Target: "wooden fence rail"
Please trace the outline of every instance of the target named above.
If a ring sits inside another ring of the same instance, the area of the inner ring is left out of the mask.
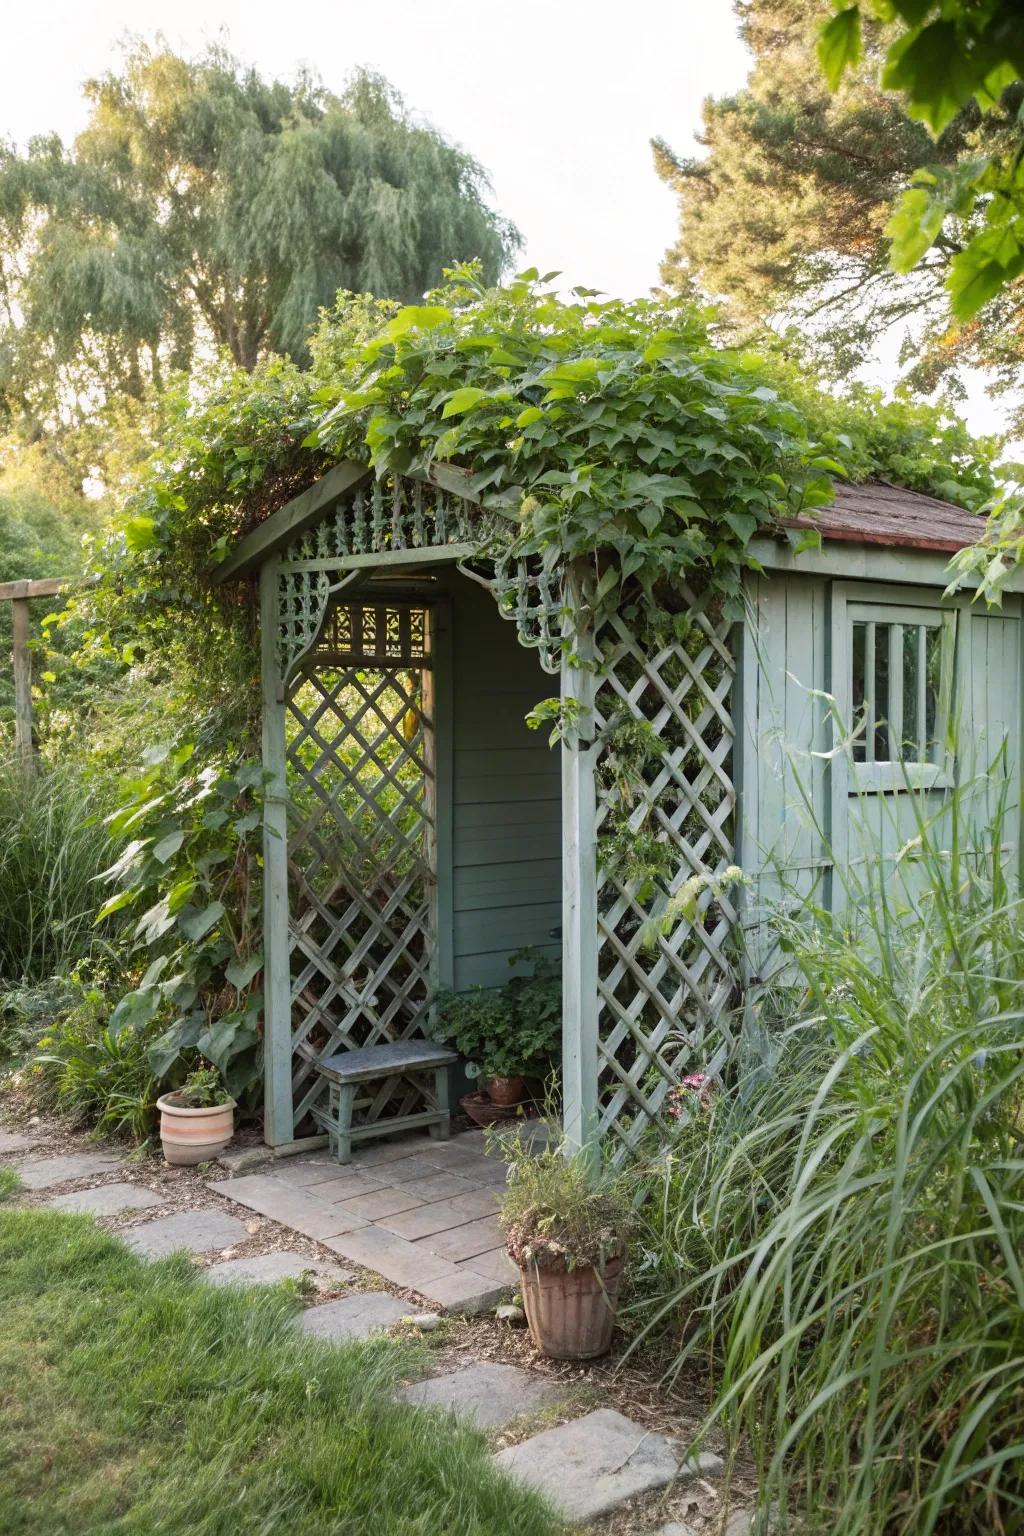
[[[15,752],[27,770],[31,770],[34,761],[32,727],[31,662],[29,644],[29,604],[33,599],[58,595],[73,584],[60,577],[0,583],[0,600],[10,601],[12,616],[12,663],[15,703]]]

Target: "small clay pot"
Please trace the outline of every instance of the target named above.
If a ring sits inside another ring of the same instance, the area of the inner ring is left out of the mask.
[[[161,1097],[156,1104],[161,1113],[160,1132],[164,1156],[167,1163],[174,1166],[191,1166],[213,1159],[227,1147],[233,1137],[235,1101],[230,1101],[207,1108],[191,1108],[181,1104],[175,1092]]]
[[[610,1348],[618,1298],[623,1278],[624,1260],[620,1257],[608,1261],[601,1272],[593,1266],[570,1270],[560,1267],[540,1267],[533,1265],[521,1269],[521,1292],[532,1341],[543,1354],[554,1359],[585,1360],[605,1355]]]
[[[525,1081],[520,1075],[515,1077],[496,1077],[491,1079],[488,1084],[488,1093],[493,1103],[502,1106],[510,1106],[519,1104],[523,1098],[525,1090]]]

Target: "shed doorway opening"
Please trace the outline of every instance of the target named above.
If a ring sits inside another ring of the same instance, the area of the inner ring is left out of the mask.
[[[534,654],[524,648],[487,591],[451,568],[435,567],[402,582],[367,580],[355,592],[341,591],[327,610],[320,634],[287,686],[288,862],[294,1133],[301,1137],[322,1129],[323,1083],[314,1064],[329,1052],[425,1036],[437,992],[501,984],[513,974],[508,958],[526,946],[559,955],[561,913],[561,802],[559,757],[524,718],[551,687]],[[355,1124],[412,1113],[416,1092],[405,1080],[367,1085],[355,1106]]]

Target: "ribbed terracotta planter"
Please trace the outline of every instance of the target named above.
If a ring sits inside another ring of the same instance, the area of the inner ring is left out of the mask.
[[[624,1260],[620,1257],[607,1262],[602,1273],[593,1267],[568,1270],[560,1268],[521,1267],[521,1292],[531,1336],[535,1345],[547,1356],[557,1359],[591,1359],[607,1353],[610,1347],[617,1303],[623,1277]]]
[[[160,1130],[163,1152],[167,1163],[176,1166],[192,1166],[216,1157],[231,1141],[234,1128],[234,1101],[206,1108],[188,1108],[176,1101],[178,1095],[171,1093],[160,1098],[156,1104],[161,1113]]]

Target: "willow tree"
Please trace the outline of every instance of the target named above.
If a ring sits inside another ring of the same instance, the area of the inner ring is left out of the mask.
[[[293,85],[263,79],[218,48],[195,61],[135,43],[120,70],[87,84],[88,125],[69,148],[54,135],[34,139],[24,153],[0,146],[0,383],[10,410],[36,413],[61,397],[77,406],[118,394],[138,397],[168,367],[184,367],[203,341],[226,348],[235,362],[249,371],[267,349],[305,361],[308,334],[319,310],[343,288],[411,302],[440,279],[443,266],[473,257],[495,279],[520,241],[516,230],[488,206],[486,173],[462,150],[408,115],[399,96],[380,77],[360,73],[342,96],[332,94],[306,76]]]
[[[900,197],[923,165],[955,181],[983,155],[1016,142],[1020,88],[1011,86],[985,113],[971,100],[933,138],[924,122],[911,115],[906,97],[879,87],[892,30],[865,21],[861,51],[832,92],[818,59],[819,28],[832,12],[827,0],[737,0],[742,32],[752,54],[751,74],[740,92],[705,102],[702,157],[679,158],[663,140],[654,142],[657,169],[679,198],[679,240],[666,256],[661,273],[667,286],[681,292],[693,287],[724,301],[724,310],[738,328],[791,321],[825,364],[840,377],[856,368],[886,331],[904,339],[910,382],[926,390],[965,364],[993,367],[1005,387],[1019,386],[1024,358],[1024,293],[1007,286],[975,317],[962,321],[952,311],[947,282],[953,263],[974,235],[983,210],[949,211],[913,272],[893,272],[888,227]]]

